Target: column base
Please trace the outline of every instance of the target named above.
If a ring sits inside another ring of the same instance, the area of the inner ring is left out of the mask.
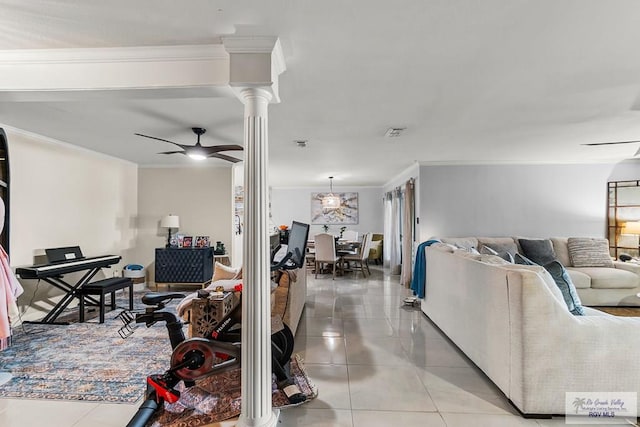
[[[246,418],[241,415],[238,421],[235,425],[235,427],[276,427],[277,425],[280,413],[280,409],[274,408],[272,411],[271,415],[265,422],[261,423],[256,420],[251,420]]]

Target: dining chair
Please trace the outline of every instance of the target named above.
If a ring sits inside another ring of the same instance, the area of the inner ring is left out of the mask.
[[[314,273],[315,271],[315,241],[310,239],[307,243],[306,254],[305,259],[306,265],[308,269],[313,268]]]
[[[371,237],[371,233],[365,233],[361,245],[357,253],[355,254],[344,255],[342,258],[343,262],[348,265],[353,263],[353,269],[362,271],[364,278],[370,273],[368,266],[368,256],[370,248]]]
[[[326,233],[321,233],[314,236],[315,245],[315,276],[317,279],[318,272],[327,264],[332,266],[333,279],[335,280],[336,274],[336,269],[339,265],[341,261],[341,257],[336,254],[335,239],[333,235]]]

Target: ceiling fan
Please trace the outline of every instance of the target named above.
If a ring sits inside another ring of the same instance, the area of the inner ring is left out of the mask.
[[[590,143],[586,143],[580,145],[591,146],[597,146],[612,145],[625,144],[640,143],[640,140],[631,140],[629,141],[620,141],[610,142]],[[640,155],[640,147],[637,152],[634,155],[634,157]]]
[[[159,154],[184,154],[195,160],[203,160],[207,158],[217,158],[234,163],[240,162],[242,160],[223,154],[219,153],[223,151],[242,151],[243,147],[239,145],[224,145],[202,146],[200,142],[200,136],[206,132],[206,129],[198,127],[193,127],[192,130],[197,136],[197,141],[195,145],[185,145],[164,139],[137,133],[134,135],[170,143],[176,145],[182,149],[178,151],[170,151],[158,153]]]

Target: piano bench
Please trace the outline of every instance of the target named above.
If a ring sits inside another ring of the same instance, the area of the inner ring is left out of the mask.
[[[111,294],[110,301],[110,305],[112,310],[116,309],[115,298],[115,291],[126,288],[128,288],[129,296],[129,309],[133,311],[133,282],[131,278],[121,277],[115,277],[96,281],[83,285],[78,291],[79,298],[80,302],[79,307],[79,322],[84,322],[84,317],[85,301],[84,296],[93,295],[100,295],[99,310],[99,323],[104,323],[105,315],[105,294]]]

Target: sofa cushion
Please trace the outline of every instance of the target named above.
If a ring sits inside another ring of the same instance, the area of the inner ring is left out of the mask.
[[[212,283],[218,280],[226,280],[237,279],[237,277],[239,270],[225,265],[216,261],[214,265],[214,271],[212,279]]]
[[[544,265],[544,268],[550,273],[563,295],[566,304],[570,312],[575,315],[585,315],[581,302],[575,287],[568,273],[561,263],[555,260]]]
[[[591,288],[602,289],[631,289],[640,286],[640,276],[631,272],[615,268],[593,267],[582,267],[578,271],[589,276],[591,280]]]
[[[584,269],[577,269],[570,267],[565,267],[574,284],[577,289],[586,289],[591,287],[591,279],[590,275],[589,275],[582,271],[580,271]]]
[[[482,247],[489,247],[500,254],[501,257],[505,253],[509,253],[512,257],[518,252],[518,248],[513,238],[507,237],[494,238],[482,237],[478,237],[478,249],[482,254]]]
[[[519,239],[519,243],[525,256],[532,261],[540,265],[545,265],[556,259],[552,244],[549,239]]]
[[[549,239],[551,240],[554,251],[556,258],[563,266],[567,267],[572,266],[571,259],[569,254],[568,245],[568,238],[564,237],[553,237]]]
[[[488,264],[499,265],[506,265],[511,264],[511,261],[507,260],[500,256],[492,254],[481,254],[479,260],[480,261]]]
[[[614,266],[609,251],[609,244],[607,239],[595,238],[578,238],[572,237],[568,239],[568,248],[571,259],[571,265],[574,267],[606,267],[613,268]]]
[[[463,249],[459,249],[454,252],[454,255],[475,260],[480,260],[482,256],[482,254],[469,252]]]
[[[444,252],[453,253],[458,248],[454,245],[445,243],[435,243],[429,246],[431,247]]]

